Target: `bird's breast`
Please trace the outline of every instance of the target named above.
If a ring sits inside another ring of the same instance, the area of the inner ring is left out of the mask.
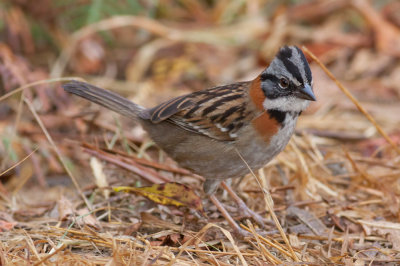
[[[257,117],[252,121],[252,125],[258,135],[267,143],[269,142],[273,135],[274,136],[279,131],[282,125],[278,123],[278,121],[272,117],[269,113],[265,112],[262,113],[262,114]]]
[[[279,123],[275,120],[270,118],[267,112],[257,118],[258,120],[253,123],[253,129],[249,128],[243,139],[237,145],[239,151],[248,164],[253,170],[261,168],[281,152],[286,146],[294,132],[298,115],[287,114],[283,122]]]

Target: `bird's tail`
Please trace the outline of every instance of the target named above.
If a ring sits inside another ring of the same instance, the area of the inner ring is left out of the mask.
[[[92,85],[84,82],[76,81],[72,81],[72,82],[62,85],[65,91],[76,95],[114,111],[122,115],[135,119],[137,119],[140,114],[144,109],[142,106],[136,104],[121,96],[117,94]]]

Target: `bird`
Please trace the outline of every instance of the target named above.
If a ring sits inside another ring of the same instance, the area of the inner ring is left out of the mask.
[[[138,122],[157,145],[182,167],[205,178],[203,189],[205,193],[223,214],[235,231],[241,233],[241,230],[216,198],[214,194],[224,179],[241,177],[266,165],[285,148],[294,132],[298,118],[311,102],[316,100],[313,89],[313,81],[310,67],[302,50],[296,46],[283,46],[277,52],[268,66],[256,77],[252,80],[204,89],[171,99],[152,108],[146,108],[112,92],[81,81],[72,81],[63,85],[64,90],[107,108]],[[233,195],[240,207],[246,207],[240,197]],[[261,223],[260,216],[247,209]],[[224,188],[229,187],[223,182]]]

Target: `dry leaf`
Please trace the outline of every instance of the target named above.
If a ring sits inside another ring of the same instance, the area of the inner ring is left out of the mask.
[[[95,178],[96,185],[101,189],[103,188],[104,190],[103,189],[103,194],[106,199],[108,199],[110,191],[108,189],[104,189],[104,188],[108,187],[108,184],[106,176],[104,173],[102,164],[101,163],[96,157],[91,157],[90,164],[91,167]]]
[[[61,196],[59,200],[57,202],[58,217],[60,221],[66,220],[75,212],[74,209],[73,205],[69,199],[64,196]]]
[[[11,230],[17,223],[18,222],[9,222],[1,220],[0,221],[0,232],[7,231]]]
[[[191,209],[198,211],[203,214],[204,214],[201,198],[195,194],[195,193],[190,187],[174,182],[170,182],[172,183],[155,184],[151,186],[138,188],[134,187],[116,187],[112,189],[117,192],[123,191],[128,192],[132,192],[137,193],[157,203],[165,205],[173,205],[178,207],[185,206]]]
[[[87,208],[83,208],[78,210],[77,213],[81,218],[82,219],[78,218],[77,221],[77,223],[81,225],[85,224],[86,225],[90,226],[97,229],[101,228],[101,226],[97,219],[89,212]]]
[[[301,209],[294,206],[290,206],[287,210],[289,214],[294,215],[304,224],[310,228],[314,233],[316,235],[326,235],[327,231],[327,229],[325,225],[321,222],[321,220],[312,213],[304,209]]]
[[[359,221],[367,235],[371,235],[375,232],[379,235],[386,238],[389,241],[393,244],[393,249],[398,250],[400,249],[400,223],[395,223],[384,221],[371,221],[359,220]]]

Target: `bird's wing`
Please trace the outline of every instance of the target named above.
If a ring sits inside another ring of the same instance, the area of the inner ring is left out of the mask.
[[[218,140],[229,141],[234,141],[237,136],[237,132],[254,118],[253,113],[248,107],[247,101],[248,97],[247,95],[249,82],[242,82],[201,91],[178,97],[147,110],[147,118],[154,123],[165,121],[171,122],[188,131],[207,136]]]

